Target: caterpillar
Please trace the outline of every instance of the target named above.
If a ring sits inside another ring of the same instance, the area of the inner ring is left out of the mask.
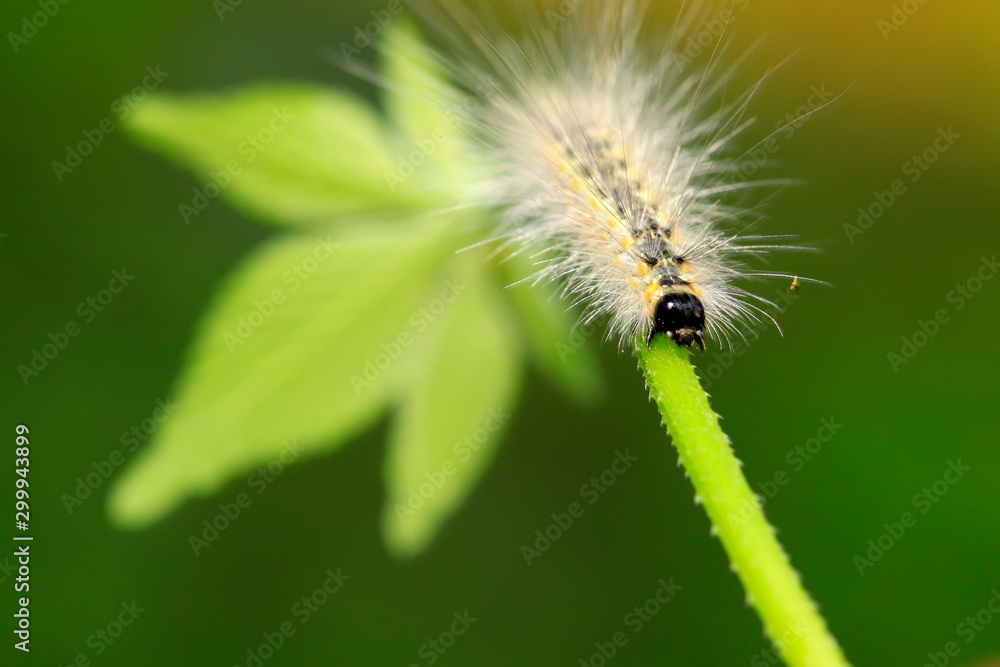
[[[517,39],[485,26],[483,5],[476,14],[447,0],[437,0],[435,20],[460,56],[445,62],[463,88],[479,90],[483,100],[469,122],[483,160],[471,196],[480,204],[499,211],[498,239],[511,256],[527,252],[537,268],[530,282],[556,281],[564,297],[584,308],[583,323],[606,317],[610,336],[618,335],[620,345],[665,334],[681,346],[705,348],[706,337],[730,346],[747,326],[768,319],[775,303],[740,286],[745,280],[766,277],[794,278],[787,274],[752,270],[747,260],[778,249],[802,249],[783,243],[789,238],[746,233],[762,219],[757,208],[741,204],[740,195],[777,182],[739,179],[739,157],[731,156],[734,139],[748,127],[747,107],[757,85],[728,103],[720,99],[738,64],[719,72],[725,45],[719,41],[711,63],[698,71],[679,53],[678,43],[705,14],[705,10],[683,10],[666,44],[648,49],[640,39],[645,7],[629,0],[587,4],[572,0],[525,21],[525,35]]]

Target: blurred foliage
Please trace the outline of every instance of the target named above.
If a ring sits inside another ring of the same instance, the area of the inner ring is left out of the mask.
[[[263,87],[224,98],[167,99],[157,94],[137,107],[127,123],[144,141],[196,169],[208,182],[193,206],[181,210],[186,223],[215,196],[307,231],[263,245],[234,277],[206,318],[175,397],[180,405],[112,493],[111,513],[122,525],[147,525],[193,492],[206,494],[260,466],[278,469],[306,454],[336,447],[368,426],[389,406],[397,406],[384,475],[388,490],[382,524],[388,546],[401,555],[423,550],[446,517],[458,507],[493,457],[499,436],[513,409],[519,377],[518,336],[483,248],[455,255],[459,242],[490,213],[460,206],[461,175],[474,167],[469,149],[458,151],[456,121],[434,106],[441,91],[451,92],[410,26],[398,23],[385,29],[390,115],[418,146],[408,172],[393,168],[389,137],[376,115],[359,100],[318,90]],[[571,334],[571,323],[550,288],[537,288],[547,299],[526,295],[511,302],[529,309],[524,318],[540,349],[553,349]],[[588,387],[595,384],[589,346],[544,367]],[[412,181],[435,183],[434,198],[416,199]],[[191,540],[195,553],[207,538]],[[425,94],[401,97],[413,88]],[[453,201],[458,213],[443,213]]]

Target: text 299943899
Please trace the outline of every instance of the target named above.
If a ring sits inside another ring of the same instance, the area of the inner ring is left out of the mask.
[[[19,533],[13,536],[13,542],[30,542],[33,538],[24,534],[29,528],[30,515],[28,474],[30,467],[30,442],[28,437],[29,431],[28,427],[22,424],[15,427],[15,525]],[[30,598],[27,594],[30,590],[30,544],[24,543],[17,546],[14,550],[14,555],[17,562],[17,575],[14,580],[14,591],[23,595],[17,599],[17,605],[14,617],[16,625],[14,635],[21,641],[15,642],[15,648],[29,653],[30,629]]]

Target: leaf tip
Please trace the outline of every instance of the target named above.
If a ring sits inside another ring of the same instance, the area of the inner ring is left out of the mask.
[[[148,526],[169,512],[176,503],[176,494],[171,492],[169,483],[156,469],[152,461],[147,459],[136,462],[113,487],[107,500],[106,509],[110,521],[121,529],[138,529]]]
[[[436,533],[436,530],[428,530],[426,526],[415,522],[409,522],[398,516],[392,506],[387,503],[383,511],[381,526],[381,532],[384,544],[391,555],[400,560],[410,560],[426,550]]]

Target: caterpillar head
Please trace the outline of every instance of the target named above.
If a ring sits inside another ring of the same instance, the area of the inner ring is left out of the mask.
[[[666,294],[660,299],[655,308],[653,325],[650,331],[647,342],[651,343],[657,334],[665,334],[680,346],[687,347],[697,344],[701,350],[705,349],[703,334],[705,323],[705,316],[704,307],[700,299],[693,294],[686,292],[675,292]]]

